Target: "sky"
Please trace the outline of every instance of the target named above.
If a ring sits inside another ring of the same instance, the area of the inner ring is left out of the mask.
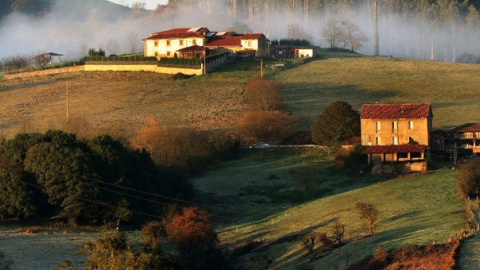
[[[152,10],[156,8],[158,4],[165,5],[168,3],[168,0],[108,0],[108,1],[124,5],[129,6],[130,6],[134,3],[139,2],[145,2],[146,4],[146,9],[152,9]]]

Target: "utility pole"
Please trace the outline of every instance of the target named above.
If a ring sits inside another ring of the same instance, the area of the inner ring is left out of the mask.
[[[378,21],[378,0],[374,0],[374,40],[374,56],[378,57],[379,55],[379,40]]]
[[[69,121],[69,81],[67,81],[66,97],[66,110],[67,124]]]
[[[263,66],[263,57],[259,60],[261,60],[260,63],[261,77],[262,79],[264,75]]]
[[[207,68],[206,64],[207,64],[206,60],[207,54],[206,47],[204,47],[204,51],[203,66],[203,75],[206,75],[207,73]]]

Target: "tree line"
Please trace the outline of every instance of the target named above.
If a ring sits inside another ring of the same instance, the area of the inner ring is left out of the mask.
[[[380,47],[380,54],[433,60],[454,61],[463,53],[480,54],[477,44],[480,40],[480,16],[478,11],[480,7],[480,0],[416,0],[396,1],[378,0]],[[353,23],[359,26],[369,39],[373,40],[374,17],[373,12],[373,0],[257,0],[173,0],[168,2],[173,11],[179,14],[190,9],[200,10],[207,14],[225,12],[236,21],[242,21],[247,24],[253,29],[262,29],[277,37],[280,33],[284,37],[287,32],[290,39],[308,39],[326,46],[330,45],[331,39],[321,39],[321,29],[330,21],[335,20],[340,21],[348,19]]]
[[[27,133],[19,134],[12,139],[0,141],[0,215],[1,219],[14,218],[23,219],[58,216],[73,222],[83,221],[108,224],[117,223],[135,218],[145,219],[141,214],[160,215],[162,208],[161,201],[144,200],[144,193],[175,197],[187,197],[188,186],[176,177],[161,170],[157,167],[147,152],[131,150],[109,136],[98,136],[88,140],[79,139],[73,134],[60,131],[49,131],[44,134],[36,133]]]

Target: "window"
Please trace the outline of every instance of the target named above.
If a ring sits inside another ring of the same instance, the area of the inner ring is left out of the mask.
[[[381,143],[381,138],[380,137],[376,137],[375,142],[376,140],[376,145],[380,145]]]
[[[397,122],[395,121],[393,122],[392,123],[392,130],[395,131],[397,130]]]
[[[171,52],[169,51],[167,51],[167,56],[170,56],[171,54]]]
[[[158,57],[158,52],[155,52],[155,57]]]
[[[158,41],[155,41],[154,44],[154,46],[158,46]]]
[[[376,131],[379,131],[380,129],[380,122],[376,122]]]
[[[409,121],[408,124],[409,129],[413,129],[413,121]]]
[[[401,153],[397,153],[397,158],[400,159],[408,159],[408,153],[403,153],[399,152]]]
[[[392,140],[392,144],[394,145],[398,145],[398,138],[397,137],[393,137]]]
[[[414,159],[421,159],[422,157],[422,153],[420,152],[412,152],[411,154],[411,158]]]
[[[167,46],[170,46],[171,45],[171,41],[169,40],[167,40]]]
[[[196,40],[193,40],[193,45],[197,45],[197,44]]]
[[[180,46],[183,46],[184,45],[184,41],[182,40],[178,41],[180,42]]]

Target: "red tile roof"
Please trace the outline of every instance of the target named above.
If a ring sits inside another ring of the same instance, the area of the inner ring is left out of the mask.
[[[367,104],[363,106],[361,112],[361,119],[388,119],[411,118],[427,118],[431,113],[431,108],[430,104]]]
[[[379,154],[383,153],[387,154],[400,153],[424,152],[425,152],[426,146],[424,145],[419,145],[408,144],[404,145],[395,145],[375,146],[371,146],[364,151],[368,154]]]
[[[197,52],[201,51],[202,52],[204,51],[204,47],[198,45],[194,45],[194,46],[187,47],[177,50],[177,52],[193,52],[191,51]]]
[[[187,27],[185,28],[177,28],[151,34],[149,37],[145,38],[145,40],[158,39],[182,38],[199,37],[203,37],[205,36],[201,34],[202,30],[209,30],[205,27],[199,27],[195,28]]]
[[[59,54],[51,52],[46,52],[48,53],[43,53],[35,56],[32,58],[37,59],[43,58],[47,56],[64,56],[61,54]]]
[[[244,34],[242,38],[243,39],[258,39],[264,34],[258,33],[250,33],[248,34]]]
[[[468,123],[461,126],[454,128],[451,132],[457,133],[458,132],[480,132],[480,123]]]
[[[205,45],[207,47],[242,47],[241,43],[242,37],[240,36],[227,36],[225,37],[215,37],[209,40]]]

